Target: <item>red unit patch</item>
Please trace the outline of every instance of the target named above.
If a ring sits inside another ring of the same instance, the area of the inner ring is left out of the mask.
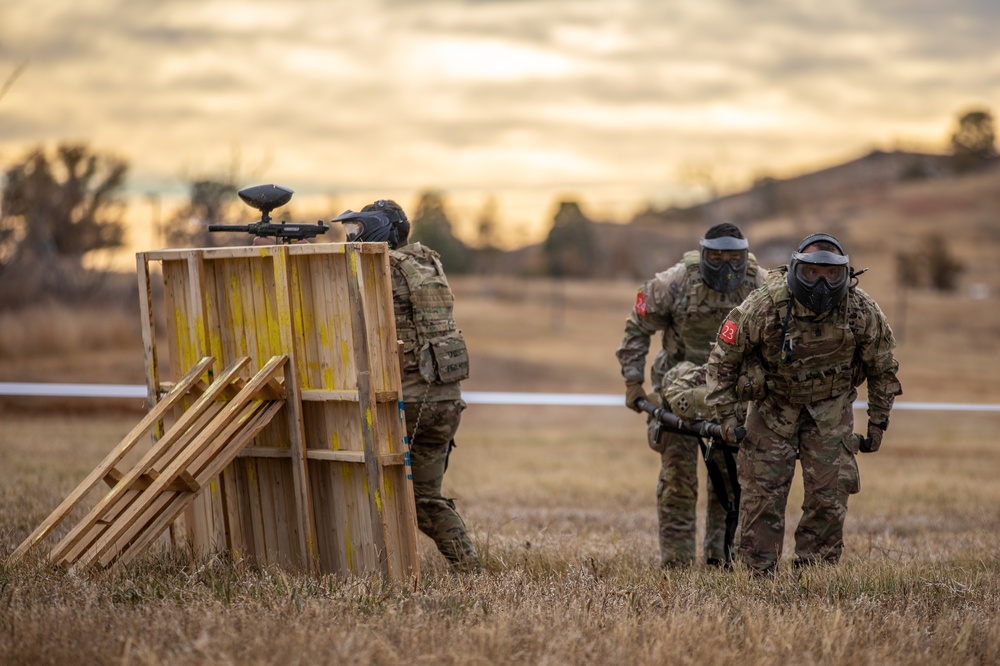
[[[720,339],[730,344],[734,344],[738,330],[738,326],[731,320],[726,320],[720,330],[719,335]]]
[[[645,316],[647,312],[646,301],[643,292],[640,290],[637,294],[635,306],[636,313],[637,311],[641,316]]]

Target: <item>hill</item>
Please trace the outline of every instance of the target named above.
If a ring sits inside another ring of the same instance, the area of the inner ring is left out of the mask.
[[[785,180],[767,179],[746,190],[688,208],[649,209],[638,214],[627,224],[592,222],[600,257],[591,268],[591,278],[643,280],[678,261],[685,251],[696,248],[698,240],[709,226],[724,221],[736,223],[750,240],[752,249],[764,266],[786,264],[791,251],[802,237],[817,230],[832,233],[845,242],[852,257],[885,275],[894,276],[896,254],[917,255],[933,235],[940,234],[947,246],[965,265],[961,285],[985,284],[995,291],[1000,287],[987,260],[1000,250],[1000,231],[994,221],[1000,216],[1000,165],[962,176],[951,172],[947,156],[918,153],[874,151],[855,160]],[[545,274],[545,258],[540,244],[494,257],[489,264],[490,271],[522,275]]]

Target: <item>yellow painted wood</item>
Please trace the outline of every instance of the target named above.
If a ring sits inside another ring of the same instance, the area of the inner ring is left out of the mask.
[[[106,477],[116,485],[53,550],[49,557],[61,564],[87,563],[102,566],[131,561],[170,527],[173,541],[190,543],[199,553],[224,548],[264,564],[274,563],[326,574],[366,574],[376,570],[395,580],[418,575],[417,532],[404,430],[399,417],[401,394],[387,246],[383,244],[319,244],[152,251],[136,255],[150,411],[144,422],[160,428],[152,448],[132,470],[114,472],[118,457],[109,455],[108,464],[88,477],[91,487]],[[209,354],[216,358],[187,381],[179,374]],[[277,355],[288,358],[280,370],[265,378],[262,373]],[[157,346],[153,321],[165,321],[165,345]],[[152,281],[162,279],[163,300],[155,301]],[[43,539],[59,519],[41,527]]]

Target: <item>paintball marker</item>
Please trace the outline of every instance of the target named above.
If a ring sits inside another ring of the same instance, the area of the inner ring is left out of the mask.
[[[257,222],[245,225],[225,225],[213,224],[208,227],[209,232],[226,231],[240,231],[260,237],[273,237],[278,244],[286,244],[298,240],[308,239],[324,233],[330,228],[321,221],[314,225],[301,224],[271,223],[270,211],[287,203],[292,198],[293,190],[277,185],[270,184],[250,187],[240,190],[238,194],[242,201],[261,212],[261,219]]]
[[[726,443],[721,433],[721,426],[711,421],[702,421],[686,422],[664,407],[660,407],[646,400],[640,399],[635,402],[641,410],[653,416],[662,430],[675,433],[706,438],[719,443]],[[742,427],[736,429],[737,440],[742,440],[746,430]]]

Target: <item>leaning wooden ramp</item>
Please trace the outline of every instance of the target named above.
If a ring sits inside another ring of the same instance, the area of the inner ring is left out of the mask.
[[[45,539],[102,481],[111,489],[51,550],[49,560],[64,567],[79,564],[105,568],[115,563],[127,563],[145,551],[244,448],[284,405],[284,391],[279,378],[289,358],[280,354],[273,357],[247,382],[239,374],[250,361],[249,356],[236,359],[209,385],[201,379],[209,371],[215,358],[205,357],[187,372],[141,421],[31,535],[11,554],[8,561],[17,561]],[[181,408],[186,401],[189,405],[138,462],[123,473],[117,467],[144,436],[161,423],[170,411]]]

